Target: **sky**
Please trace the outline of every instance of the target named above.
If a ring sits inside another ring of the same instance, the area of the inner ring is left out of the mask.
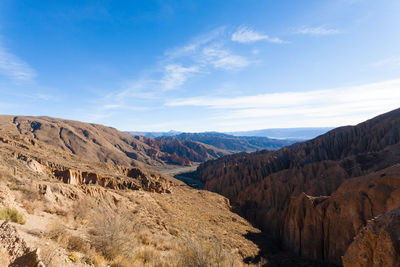
[[[356,124],[374,116],[400,107],[400,0],[263,0],[175,0],[118,1],[36,0],[0,0],[0,114],[48,116],[102,124],[129,131],[240,131],[271,128],[312,127],[332,127]]]

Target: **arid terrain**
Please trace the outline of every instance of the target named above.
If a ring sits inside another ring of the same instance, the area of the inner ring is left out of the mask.
[[[156,139],[139,136],[135,138],[105,126],[45,117],[24,117],[2,116],[0,120],[0,231],[2,266],[41,266],[143,266],[337,266],[397,266],[400,253],[398,240],[400,196],[400,110],[394,110],[358,125],[338,128],[311,140],[274,151],[267,150],[229,155],[215,153],[215,147],[195,141],[172,138]],[[196,190],[171,176],[183,173],[193,181],[200,179],[206,190]],[[169,164],[171,157],[188,160],[174,165]],[[200,163],[210,158],[220,158]]]
[[[137,139],[125,135],[112,128],[79,122],[40,117],[23,117],[1,116],[0,124],[0,217],[8,222],[0,221],[0,237],[2,244],[0,252],[1,266],[19,266],[25,262],[30,266],[41,264],[48,266],[137,266],[239,266],[243,265],[294,266],[319,266],[318,262],[304,260],[286,252],[281,252],[275,244],[264,238],[264,234],[244,219],[232,211],[228,199],[218,194],[203,190],[195,190],[167,174],[174,174],[174,169],[193,170],[193,167],[168,167],[158,154],[147,153],[152,149]],[[261,249],[269,251],[261,257]]]
[[[203,181],[205,189],[219,193],[229,198],[236,211],[259,227],[266,233],[270,233],[281,246],[303,257],[348,266],[398,266],[399,262],[400,248],[398,238],[398,223],[400,200],[400,108],[357,125],[338,128],[307,142],[295,144],[277,151],[262,151],[248,154],[244,153],[227,156],[201,164],[197,170],[197,175]]]

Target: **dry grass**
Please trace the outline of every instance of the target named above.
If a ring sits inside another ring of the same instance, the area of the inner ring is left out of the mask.
[[[101,255],[96,255],[92,258],[92,262],[95,267],[107,267],[108,263],[108,261]]]
[[[90,240],[95,249],[108,259],[111,260],[123,255],[129,256],[134,248],[133,238],[132,240],[133,232],[133,228],[127,214],[122,212],[115,212],[108,207],[102,207],[91,216],[90,229]]]
[[[141,249],[140,249],[137,255],[137,259],[141,260],[142,263],[150,263],[159,258],[159,256],[154,248],[147,246]]]
[[[68,212],[64,209],[59,207],[48,204],[46,204],[43,210],[43,211],[48,213],[50,214],[54,214],[60,216],[66,217],[68,216]]]
[[[51,239],[58,243],[60,246],[71,251],[78,251],[85,254],[89,254],[92,252],[90,244],[79,236],[71,235],[70,233],[62,223],[58,222],[53,222],[49,227],[49,231],[46,236]]]
[[[80,237],[78,236],[71,236],[68,238],[68,242],[67,249],[68,249],[72,251],[78,251],[87,254],[89,253],[91,248],[89,243]]]
[[[186,236],[181,240],[183,241],[181,247],[178,251],[178,266],[197,267],[209,266],[210,267],[229,267],[240,266],[240,263],[235,261],[234,256],[224,250],[222,244],[216,240],[200,241],[192,237]]]
[[[92,200],[88,198],[84,198],[84,199],[75,202],[72,207],[73,215],[74,219],[77,220],[84,220],[88,219],[94,210],[95,204]]]
[[[33,215],[35,213],[36,207],[37,206],[35,202],[26,201],[22,201],[22,205],[28,214]]]
[[[0,219],[2,220],[6,220],[20,224],[25,224],[26,222],[25,218],[19,211],[14,208],[8,208],[8,207],[0,210]]]
[[[41,248],[41,257],[42,261],[45,265],[46,266],[50,267],[55,266],[55,258],[56,258],[58,253],[57,250],[57,246],[54,244],[50,244]]]
[[[149,232],[145,231],[143,231],[138,234],[137,233],[137,238],[141,244],[146,245],[150,245],[154,243],[154,241],[152,237],[151,237]]]

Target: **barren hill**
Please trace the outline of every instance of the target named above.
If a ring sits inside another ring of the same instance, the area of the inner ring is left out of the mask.
[[[250,232],[257,234],[259,230],[251,226],[246,220],[231,212],[227,199],[214,193],[192,189],[175,179],[143,167],[133,167],[128,164],[117,165],[113,162],[126,159],[109,145],[110,135],[116,134],[112,140],[121,145],[134,142],[106,127],[75,122],[54,121],[49,118],[23,118],[3,117],[0,128],[0,265],[5,266],[25,260],[32,266],[37,263],[39,257],[46,266],[106,266],[111,263],[115,266],[182,266],[181,262],[192,261],[191,256],[194,251],[201,251],[210,263],[214,261],[224,264],[234,262],[240,266],[244,258],[256,256],[259,250],[256,244],[244,236]],[[61,131],[55,140],[44,132]],[[104,144],[104,148],[96,150],[98,155],[88,148]],[[13,240],[22,240],[21,250]],[[113,161],[107,160],[106,155],[114,156]],[[5,218],[14,222],[2,224]],[[86,143],[93,139],[97,139],[90,146]],[[32,250],[39,247],[40,253]]]
[[[20,264],[48,266],[172,266],[194,266],[200,262],[203,266],[261,266],[267,264],[271,266],[320,266],[318,262],[304,260],[286,252],[280,252],[271,241],[261,246],[269,252],[260,258],[261,247],[258,241],[263,234],[244,219],[231,211],[229,201],[224,197],[208,191],[192,189],[174,178],[156,172],[137,160],[144,159],[144,163],[153,163],[151,158],[141,154],[135,161],[129,161],[130,157],[124,157],[121,151],[130,149],[131,144],[141,145],[138,140],[130,139],[107,127],[48,118],[2,116],[0,126],[0,266],[14,266]],[[113,144],[120,145],[116,151]],[[141,166],[131,166],[132,162]]]
[[[222,194],[230,199],[240,213],[261,227],[264,231],[269,232],[286,247],[300,255],[310,258],[339,263],[353,239],[369,220],[379,215],[390,211],[400,206],[400,171],[396,164],[400,164],[400,108],[355,126],[340,127],[312,140],[275,151],[262,151],[248,154],[244,153],[227,156],[202,164],[198,169],[198,174],[205,183],[205,188]]]
[[[212,159],[231,153],[197,142],[161,141],[157,141],[151,138],[135,138],[119,131],[114,128],[101,125],[68,120],[45,117],[13,116],[0,116],[0,127],[16,135],[25,136],[71,153],[91,161],[96,161],[107,162],[121,165],[140,166],[161,166],[167,164],[191,165],[192,161],[197,162],[202,162],[208,159]]]

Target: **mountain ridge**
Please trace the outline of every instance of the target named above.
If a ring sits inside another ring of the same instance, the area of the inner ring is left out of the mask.
[[[325,203],[319,212],[325,214],[328,203],[334,202],[332,197],[346,180],[371,174],[392,166],[400,162],[400,109],[396,109],[354,126],[339,127],[309,141],[294,144],[276,151],[259,151],[248,154],[244,153],[227,156],[201,164],[196,173],[205,184],[205,188],[228,197],[239,212],[264,230],[273,234],[283,245],[302,256],[339,263],[356,232],[351,229],[358,231],[365,225],[365,221],[377,215],[376,210],[365,212],[358,208],[354,211],[360,219],[347,221],[345,229],[334,229],[334,224],[328,224],[335,215],[334,210],[328,218],[318,215],[313,223],[308,223],[311,233],[303,226],[310,213],[315,213],[320,203]],[[368,198],[368,192],[365,196],[376,204],[380,201],[391,201],[400,205],[400,196],[396,195],[389,199],[375,198]],[[381,194],[390,194],[391,190],[398,192],[396,184],[380,185],[390,191],[382,190]],[[301,214],[289,212],[291,210],[310,210]],[[379,211],[390,211],[383,205]],[[355,203],[364,203],[361,199],[354,199]],[[325,232],[318,228],[321,225],[325,225]],[[306,209],[308,201],[315,203]],[[325,244],[321,250],[321,242]],[[374,180],[379,180],[379,174]],[[395,175],[396,180],[400,177]],[[314,231],[315,235],[310,234]]]

